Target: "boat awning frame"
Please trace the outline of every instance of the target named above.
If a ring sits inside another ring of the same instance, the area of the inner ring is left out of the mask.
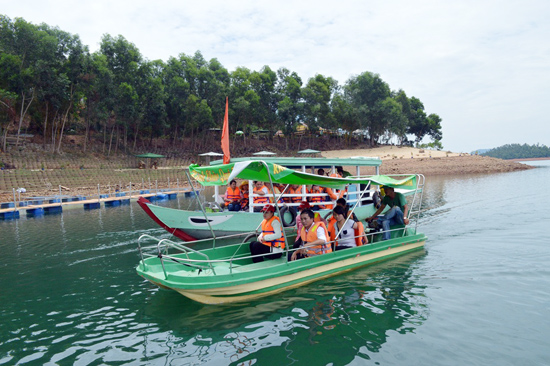
[[[417,187],[417,180],[416,175],[394,175],[395,178],[384,175],[377,175],[365,177],[354,177],[342,178],[330,177],[296,171],[281,165],[267,162],[266,159],[260,160],[250,160],[241,162],[203,167],[196,165],[191,165],[189,169],[191,176],[204,186],[214,186],[227,185],[230,180],[237,178],[252,181],[272,182],[274,183],[304,185],[311,185],[313,184],[325,187],[340,189],[349,184],[369,184],[382,185],[409,190],[415,190]]]

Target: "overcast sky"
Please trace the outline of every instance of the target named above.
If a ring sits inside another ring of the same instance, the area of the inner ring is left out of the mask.
[[[12,18],[20,17],[35,24],[44,23],[79,36],[92,52],[98,50],[102,34],[121,35],[136,45],[145,58],[166,60],[181,53],[192,55],[199,49],[207,61],[216,57],[230,72],[240,65],[256,71],[266,64],[274,70],[284,67],[297,72],[305,82],[316,74],[333,77],[342,85],[352,76],[368,71],[379,74],[392,90],[403,89],[409,97],[415,96],[423,102],[427,113],[437,113],[442,119],[444,149],[456,152],[468,152],[481,148],[490,148],[512,143],[550,145],[550,122],[547,111],[550,100],[550,0],[502,1],[491,0],[461,1],[430,0],[362,1],[200,1],[125,1],[0,0],[0,13]]]

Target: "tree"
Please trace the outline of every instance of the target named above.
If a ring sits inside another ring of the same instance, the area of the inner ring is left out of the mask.
[[[275,89],[277,103],[277,114],[280,124],[283,128],[286,136],[291,136],[294,126],[297,122],[303,108],[302,95],[302,79],[294,72],[291,73],[287,68],[280,68],[277,72],[278,80]]]
[[[138,86],[139,90],[139,110],[135,117],[135,133],[134,144],[138,135],[138,128],[140,121],[143,121],[145,128],[149,130],[151,140],[155,137],[159,137],[165,135],[168,126],[165,100],[167,99],[162,78],[165,65],[162,61],[157,60],[150,62],[146,62],[141,65],[139,74],[140,74]]]
[[[439,140],[442,138],[441,125],[441,118],[436,114],[431,114],[427,117],[424,110],[424,106],[418,98],[412,97],[409,101],[410,108],[408,117],[409,125],[407,133],[414,135],[416,137],[415,141],[418,143],[427,135],[431,136],[433,140]]]
[[[318,74],[313,78],[309,79],[307,84],[302,90],[302,94],[304,101],[303,116],[304,120],[308,125],[310,129],[318,127],[322,127],[327,128],[332,126],[334,120],[330,108],[330,101],[333,94],[337,89],[337,82],[332,78]]]
[[[124,141],[126,141],[128,130],[136,130],[137,116],[137,104],[141,96],[137,95],[138,85],[137,77],[142,60],[142,56],[136,46],[128,41],[121,35],[115,38],[107,34],[102,37],[100,48],[100,52],[105,55],[107,64],[112,73],[114,86],[112,90],[114,93],[113,117],[111,129],[111,140],[116,127],[118,137],[118,126],[122,127],[124,131]]]
[[[165,104],[166,108],[166,118],[173,132],[173,143],[175,144],[179,136],[179,132],[185,129],[186,113],[185,115],[186,102],[191,93],[190,84],[186,79],[186,74],[184,68],[184,63],[181,59],[182,56],[178,59],[171,57],[165,66],[163,72],[163,83],[165,88],[166,98]]]
[[[353,109],[352,113],[357,120],[361,129],[366,129],[368,133],[369,145],[374,146],[378,139],[386,130],[386,113],[392,109],[387,108],[387,104],[386,99],[391,96],[390,89],[387,83],[382,80],[379,75],[371,72],[365,72],[348,80],[345,86],[345,95]]]

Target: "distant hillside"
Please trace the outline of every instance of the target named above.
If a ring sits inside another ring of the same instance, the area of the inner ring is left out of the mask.
[[[538,145],[518,144],[507,144],[487,151],[483,153],[480,153],[480,155],[493,157],[503,159],[519,159],[542,158],[550,158],[550,148],[544,145],[536,144]]]

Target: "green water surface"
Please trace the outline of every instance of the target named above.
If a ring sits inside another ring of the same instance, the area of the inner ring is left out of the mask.
[[[13,365],[334,365],[550,365],[550,236],[548,229],[550,222],[550,190],[542,188],[550,178],[550,166],[545,162],[537,162],[541,169],[501,174],[428,178],[425,192],[426,206],[419,229],[428,235],[426,250],[248,303],[217,306],[198,304],[176,293],[158,289],[135,274],[138,259],[137,239],[142,233],[170,237],[146,216],[136,204],[89,211],[80,208],[66,209],[62,214],[0,222],[0,364]],[[191,203],[181,197],[161,204],[182,208]]]

